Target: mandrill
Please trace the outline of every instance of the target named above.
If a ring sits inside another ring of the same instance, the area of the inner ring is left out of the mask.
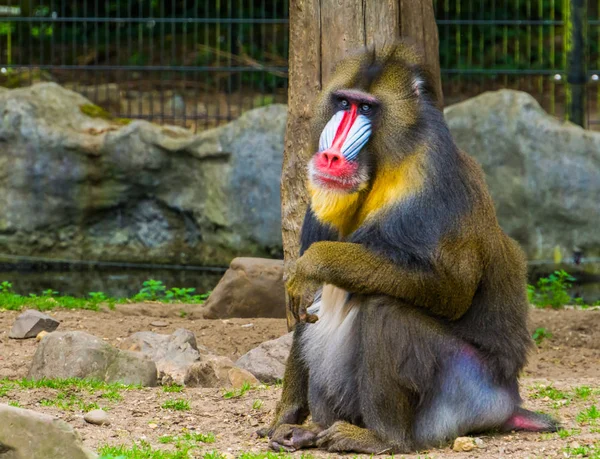
[[[291,298],[300,298],[307,290],[322,287],[318,322],[297,324],[285,374],[283,392],[272,426],[260,432],[270,437],[271,448],[290,450],[316,446],[333,452],[402,453],[444,444],[464,434],[493,430],[555,431],[558,426],[554,419],[522,409],[517,380],[532,342],[527,328],[526,263],[520,247],[500,229],[480,166],[456,147],[441,112],[431,80],[418,54],[404,43],[363,52],[341,62],[318,101],[313,118],[312,150],[317,152],[310,161],[308,186],[311,200],[302,229],[301,255],[287,283]],[[310,413],[311,424],[303,424]]]

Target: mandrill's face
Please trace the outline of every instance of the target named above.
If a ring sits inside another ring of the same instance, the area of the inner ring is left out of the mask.
[[[330,112],[334,113],[325,126],[320,135],[318,152],[314,155],[309,164],[309,179],[313,187],[323,190],[345,193],[353,193],[359,191],[367,186],[369,176],[366,155],[362,153],[371,136],[373,119],[378,109],[378,102],[376,98],[362,91],[354,89],[341,89],[332,93],[330,97]]]

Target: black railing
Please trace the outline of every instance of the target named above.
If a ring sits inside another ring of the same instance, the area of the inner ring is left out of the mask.
[[[206,2],[187,0],[160,1],[104,0],[85,0],[78,2],[62,0],[32,1],[0,0],[0,38],[0,84],[10,87],[26,85],[39,81],[54,81],[81,93],[117,117],[149,119],[156,122],[182,125],[195,129],[203,129],[235,118],[248,109],[276,102],[285,103],[287,98],[287,64],[288,16],[287,1],[247,0],[217,0]]]

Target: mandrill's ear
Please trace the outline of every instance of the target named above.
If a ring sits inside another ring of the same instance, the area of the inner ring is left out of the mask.
[[[440,99],[435,88],[431,74],[428,69],[420,65],[414,65],[410,67],[413,77],[413,88],[418,97],[426,100],[430,102],[434,105],[440,108]]]

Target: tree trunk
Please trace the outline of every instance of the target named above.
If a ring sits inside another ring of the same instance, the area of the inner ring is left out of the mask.
[[[400,36],[411,38],[424,54],[429,68],[437,79],[436,86],[441,99],[441,83],[439,77],[438,36],[432,1],[418,0],[290,0],[290,35],[288,115],[281,185],[283,246],[286,270],[298,257],[300,230],[308,200],[305,184],[306,176],[306,164],[314,152],[306,151],[305,147],[309,142],[309,121],[314,97],[328,80],[334,65],[349,52],[366,45],[390,43]],[[291,329],[298,319],[296,311],[292,311],[288,300],[287,315],[288,325]]]

